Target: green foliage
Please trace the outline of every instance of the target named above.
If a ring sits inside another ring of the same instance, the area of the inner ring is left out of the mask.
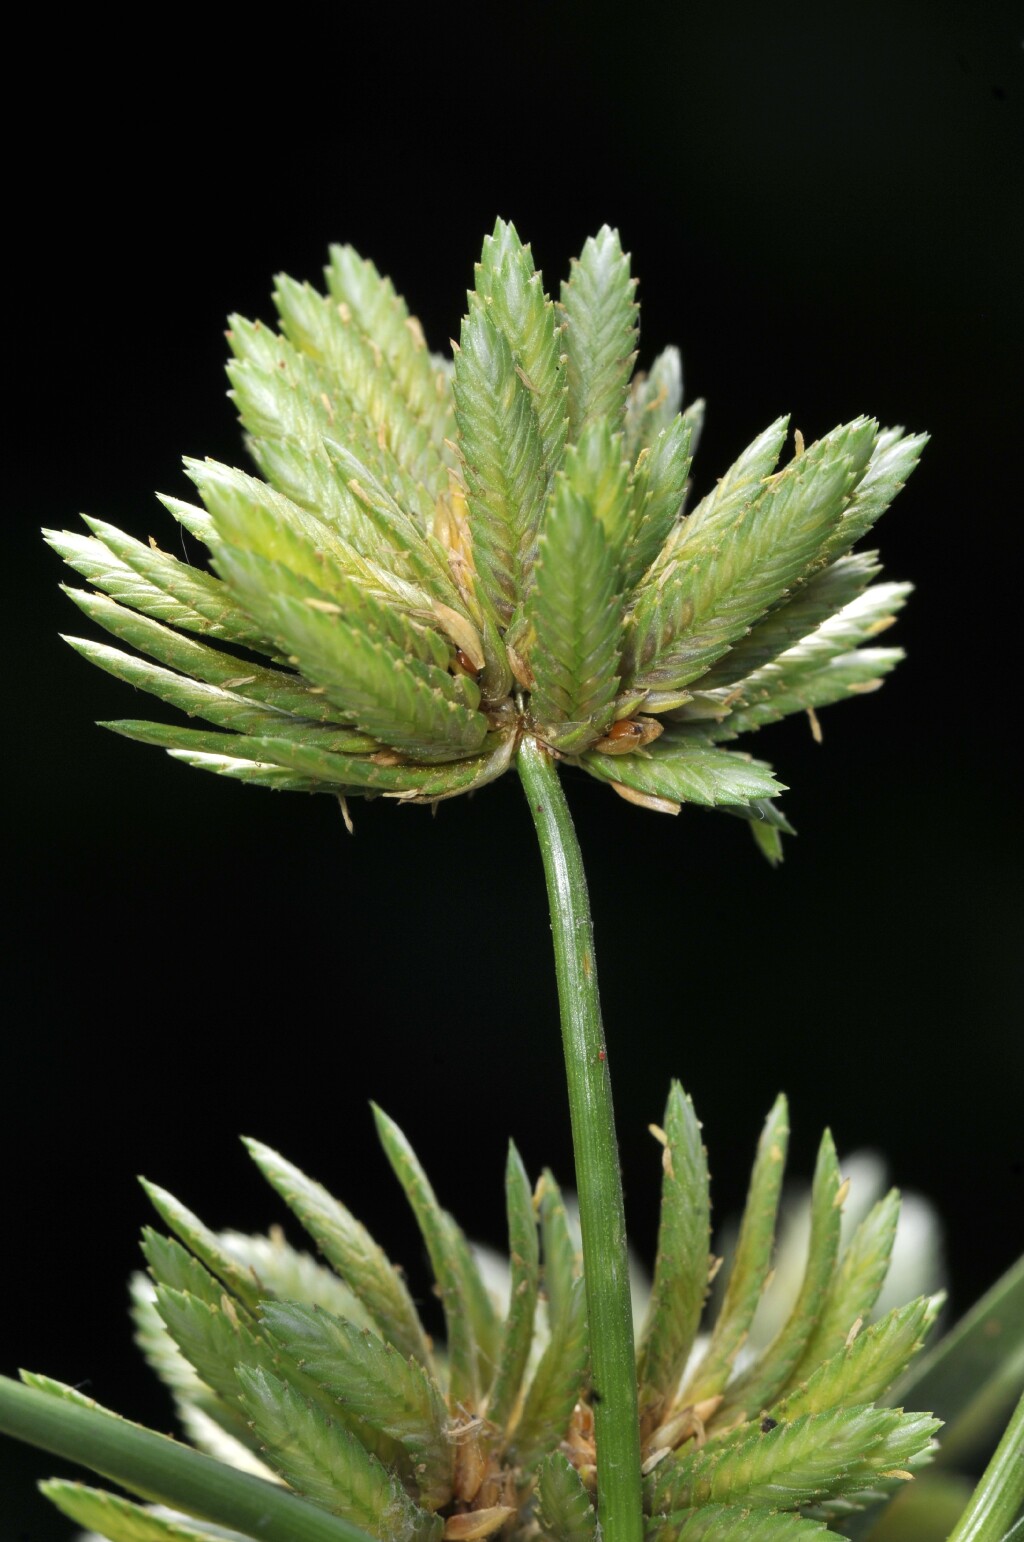
[[[214,462],[185,462],[204,507],[165,497],[164,507],[208,552],[211,572],[91,519],[89,536],[50,533],[51,545],[93,588],[70,597],[121,646],[69,638],[84,658],[207,727],[123,719],[105,726],[221,776],[291,791],[350,795],[430,802],[479,788],[518,761],[526,785],[547,777],[537,813],[561,796],[550,759],[565,759],[642,807],[675,814],[688,801],[742,816],[772,863],[791,828],[774,801],[783,788],[766,763],[721,745],[789,714],[814,710],[876,687],[902,654],[873,644],[904,603],[908,585],[879,583],[876,555],[852,553],[914,468],[924,440],[859,416],[780,464],[789,422],[778,418],[686,513],[703,403],[684,405],[681,357],[670,346],[634,379],[639,316],[629,258],[607,226],[586,243],[554,305],[516,229],[500,219],[485,242],[452,361],[435,356],[393,285],[349,247],[332,247],[325,294],[282,275],[275,286],[276,327],[232,317],[228,377],[258,477]],[[254,1160],[323,1253],[323,1265],[274,1238],[217,1235],[162,1189],[146,1188],[173,1237],[144,1232],[149,1277],[132,1284],[138,1342],[171,1391],[186,1432],[207,1458],[141,1431],[45,1378],[0,1394],[39,1430],[68,1426],[52,1449],[82,1458],[144,1499],[180,1502],[199,1527],[73,1484],[50,1485],[53,1501],[115,1542],[202,1542],[226,1520],[271,1542],[479,1542],[578,1541],[635,1536],[644,1478],[647,1542],[797,1542],[891,1494],[929,1460],[937,1419],[885,1404],[893,1378],[905,1377],[938,1308],[925,1298],[869,1321],[892,1252],[897,1196],[875,1206],[840,1257],[841,1177],[829,1134],[819,1148],[804,1278],[785,1323],[765,1349],[749,1337],[769,1275],[788,1133],[785,1100],[777,1100],[761,1137],[725,1298],[702,1344],[698,1337],[711,1275],[709,1179],[698,1121],[682,1087],[673,1084],[665,1117],[661,1222],[651,1302],[633,1371],[610,1109],[601,1154],[579,1157],[588,1280],[555,1178],[546,1172],[534,1193],[514,1147],[506,1169],[510,1293],[499,1307],[475,1253],[396,1124],[375,1108],[378,1135],[422,1232],[445,1318],[445,1344],[430,1343],[400,1271],[344,1205],[266,1146],[247,1142]],[[569,1053],[570,1098],[600,1125],[608,1093],[594,992],[576,1015],[590,1054]],[[559,965],[585,997],[593,956],[567,957],[555,926]],[[593,1272],[607,1244],[612,1291]],[[549,869],[556,838],[541,835]]]
[[[869,645],[903,602],[907,585],[868,586],[879,570],[874,555],[849,555],[913,471],[925,440],[857,417],[777,468],[788,424],[779,417],[685,514],[703,403],[684,405],[681,356],[670,346],[634,377],[639,316],[629,258],[610,228],[587,240],[554,304],[516,228],[499,218],[485,242],[452,361],[430,353],[419,325],[389,281],[348,246],[331,248],[326,295],[282,275],[275,286],[276,327],[234,315],[229,328],[231,389],[260,478],[214,462],[185,462],[204,507],[165,496],[165,509],[209,550],[213,574],[92,519],[90,536],[49,533],[50,544],[99,592],[68,591],[85,614],[134,652],[68,639],[90,661],[209,728],[173,728],[128,718],[105,726],[226,778],[287,790],[431,802],[477,789],[507,770],[524,733],[644,807],[671,812],[690,801],[743,813],[768,860],[779,861],[785,821],[765,813],[782,788],[765,765],[716,751],[715,742],[873,688],[903,655]]]
[[[142,1247],[154,1282],[134,1286],[140,1343],[171,1391],[193,1441],[219,1459],[283,1481],[300,1501],[380,1539],[426,1542],[496,1534],[521,1542],[537,1529],[552,1542],[594,1542],[601,1506],[595,1493],[594,1399],[589,1385],[586,1294],[577,1245],[558,1184],[547,1172],[534,1192],[514,1146],[505,1167],[511,1267],[508,1303],[500,1311],[485,1288],[474,1255],[396,1124],[375,1108],[377,1132],[423,1233],[446,1316],[447,1343],[437,1351],[428,1343],[399,1272],[344,1206],[267,1146],[245,1142],[258,1166],[325,1254],[330,1270],[283,1241],[213,1233],[179,1202],[151,1184],[146,1189],[174,1237],[145,1228]],[[776,1339],[756,1355],[743,1350],[768,1273],[788,1137],[786,1102],[778,1098],[761,1134],[727,1289],[701,1353],[692,1354],[708,1288],[710,1199],[700,1124],[681,1086],[672,1084],[662,1131],[662,1215],[649,1312],[637,1355],[649,1542],[686,1538],[798,1539],[820,1528],[800,1510],[825,1518],[876,1502],[928,1459],[937,1419],[885,1406],[886,1391],[918,1353],[939,1303],[923,1298],[868,1321],[887,1268],[898,1207],[893,1193],[869,1212],[837,1260],[842,1187],[831,1139],[822,1139],[812,1196],[808,1256],[797,1301]],[[175,1542],[177,1521],[75,1486],[57,1487],[53,1499],[114,1542]],[[47,1396],[93,1410],[91,1399],[38,1377],[31,1379]]]

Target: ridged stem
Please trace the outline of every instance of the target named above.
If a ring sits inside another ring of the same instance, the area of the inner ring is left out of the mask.
[[[582,857],[554,760],[534,739],[523,737],[516,764],[525,789],[541,849],[550,908],[582,1236],[594,1406],[599,1514],[603,1542],[640,1542],[643,1531],[638,1402],[624,1210],[608,1061],[600,1010],[591,915]]]
[[[949,1542],[1004,1542],[1024,1505],[1024,1395],[1022,1395],[999,1444]]]
[[[91,1408],[0,1376],[0,1432],[19,1438],[114,1481],[142,1498],[259,1538],[264,1542],[375,1542],[360,1528],[307,1503],[280,1486],[242,1472],[166,1437],[121,1419],[100,1408]]]

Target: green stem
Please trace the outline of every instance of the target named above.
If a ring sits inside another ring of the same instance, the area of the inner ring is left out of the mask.
[[[0,1376],[0,1430],[104,1476],[142,1498],[260,1538],[262,1542],[375,1542],[364,1531],[347,1521],[312,1506],[284,1488],[238,1470],[166,1437],[124,1420],[97,1406],[89,1407]]]
[[[1022,1395],[999,1444],[949,1542],[1005,1542],[1024,1502],[1024,1395]]]
[[[543,858],[551,918],[576,1171],[586,1287],[595,1424],[599,1505],[603,1542],[639,1542],[643,1531],[637,1387],[623,1199],[608,1065],[599,1001],[591,916],[582,856],[552,756],[527,736],[518,750],[517,767],[526,791]]]

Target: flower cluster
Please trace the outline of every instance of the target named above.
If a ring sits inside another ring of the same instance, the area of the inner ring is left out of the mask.
[[[164,497],[165,507],[210,551],[211,572],[91,519],[91,536],[51,532],[51,543],[94,587],[71,596],[87,615],[136,652],[75,638],[72,645],[99,666],[211,725],[210,729],[126,720],[106,725],[216,773],[276,788],[433,801],[477,788],[507,770],[525,733],[642,806],[675,813],[683,801],[722,806],[749,819],[766,854],[775,859],[786,822],[773,801],[782,789],[765,763],[722,746],[790,712],[809,711],[875,687],[902,654],[872,644],[903,603],[908,585],[878,582],[875,554],[852,552],[912,471],[924,440],[858,417],[806,448],[797,432],[793,457],[778,470],[788,423],[778,418],[688,513],[691,461],[704,414],[701,401],[683,408],[679,352],[670,347],[636,375],[636,284],[616,233],[606,228],[587,242],[554,303],[512,225],[499,220],[484,248],[453,359],[433,354],[394,287],[348,247],[332,249],[325,295],[285,277],[276,286],[279,330],[233,317],[230,328],[232,390],[260,477],[213,462],[186,462],[203,507]]]

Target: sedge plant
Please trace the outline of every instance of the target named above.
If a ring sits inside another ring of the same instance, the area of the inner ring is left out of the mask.
[[[608,227],[587,243],[553,302],[513,226],[500,220],[486,240],[453,356],[434,355],[394,287],[348,246],[332,249],[325,291],[281,277],[276,328],[232,317],[228,374],[257,475],[210,461],[185,463],[200,503],[164,497],[166,510],[209,550],[209,567],[194,566],[92,518],[87,535],[49,532],[50,544],[89,585],[68,595],[115,643],[68,639],[91,662],[206,726],[126,719],[104,725],[200,769],[263,787],[336,796],[346,817],[361,797],[433,804],[517,773],[537,832],[550,905],[575,1158],[581,1249],[553,1174],[530,1178],[512,1145],[505,1174],[510,1283],[500,1300],[399,1127],[377,1108],[379,1140],[421,1228],[445,1316],[444,1344],[431,1343],[400,1273],[348,1207],[278,1153],[249,1140],[252,1158],[320,1253],[320,1261],[283,1240],[214,1233],[166,1191],[146,1185],[162,1227],[144,1231],[146,1274],[132,1288],[139,1344],[173,1393],[188,1444],[130,1425],[72,1389],[37,1375],[0,1383],[0,1427],[89,1467],[132,1497],[66,1480],[42,1485],[55,1505],[111,1542],[367,1542],[528,1542],[793,1542],[848,1525],[905,1485],[932,1459],[939,1422],[925,1402],[890,1401],[893,1383],[928,1391],[912,1366],[939,1308],[937,1297],[918,1297],[871,1320],[894,1242],[899,1196],[885,1195],[840,1248],[844,1181],[827,1131],[814,1170],[807,1257],[792,1310],[771,1342],[752,1352],[749,1332],[769,1274],[789,1128],[783,1097],[771,1109],[755,1153],[748,1200],[716,1314],[702,1326],[712,1273],[708,1170],[699,1122],[681,1085],[672,1085],[662,1126],[662,1215],[649,1306],[635,1341],[621,1185],[585,875],[560,776],[571,765],[649,813],[675,815],[686,801],[741,817],[773,864],[789,831],[773,769],[742,742],[766,724],[874,691],[902,654],[880,643],[910,586],[880,581],[876,553],[855,550],[915,467],[925,439],[859,416],[809,446],[779,417],[698,502],[688,501],[703,404],[683,405],[679,353],[670,347],[636,374],[638,311],[628,257]],[[1022,1500],[1019,1409],[987,1475],[955,1526],[956,1542],[1001,1542]]]

